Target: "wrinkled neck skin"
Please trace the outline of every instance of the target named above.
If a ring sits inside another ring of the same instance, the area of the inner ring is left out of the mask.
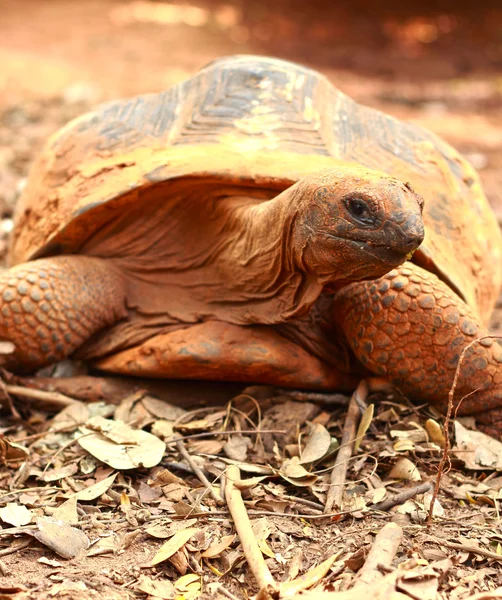
[[[305,250],[308,245],[301,216],[311,201],[301,190],[302,181],[269,200],[274,191],[235,185],[223,186],[217,182],[182,180],[144,193],[115,219],[97,232],[80,251],[85,254],[109,258],[123,273],[127,283],[128,305],[131,311],[155,320],[156,325],[192,323],[215,319],[238,324],[276,324],[306,314],[322,292],[325,279],[305,269]],[[330,273],[330,281],[336,280],[336,274]]]
[[[227,264],[233,275],[229,283],[239,289],[247,290],[248,300],[255,300],[256,306],[245,307],[250,314],[265,301],[274,305],[266,322],[282,322],[304,314],[308,311],[322,292],[323,284],[318,277],[305,271],[302,267],[302,250],[295,241],[298,237],[297,226],[297,219],[301,211],[303,201],[297,189],[293,186],[269,201],[253,203],[237,197],[228,199],[229,214],[233,229],[238,233],[219,258]],[[258,310],[254,322],[264,322],[262,311]]]

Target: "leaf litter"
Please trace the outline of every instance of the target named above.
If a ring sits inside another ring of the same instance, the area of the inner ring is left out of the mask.
[[[502,478],[493,459],[499,444],[469,427],[470,423],[455,421],[456,445],[452,448],[450,469],[442,473],[440,497],[434,498],[432,491],[441,455],[441,419],[426,408],[418,411],[394,391],[374,394],[361,386],[352,424],[344,407],[328,411],[307,399],[298,402],[281,391],[254,387],[230,399],[227,405],[187,410],[162,401],[144,392],[106,402],[70,404],[54,415],[32,407],[16,425],[7,425],[4,446],[16,448],[16,454],[4,463],[0,501],[0,566],[13,586],[9,598],[36,598],[35,588],[67,590],[90,575],[93,585],[129,598],[210,598],[215,592],[237,598],[262,597],[266,590],[276,598],[331,599],[360,596],[369,585],[377,597],[422,598],[455,597],[460,599],[495,590],[502,584],[502,537],[498,531]],[[37,566],[19,578],[18,561]],[[427,530],[425,523],[433,502],[434,530]],[[329,494],[335,485],[340,493],[328,512]],[[342,455],[344,479],[332,479]],[[378,557],[376,565],[371,562],[371,552]]]

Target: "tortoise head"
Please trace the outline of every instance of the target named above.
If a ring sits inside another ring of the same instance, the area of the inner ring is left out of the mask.
[[[423,199],[413,191],[409,185],[383,173],[352,165],[348,165],[309,175],[294,185],[297,209],[293,225],[293,249],[295,262],[303,270],[317,277],[325,285],[335,284],[335,287],[351,281],[377,278],[407,260],[424,240],[424,228],[422,219]]]

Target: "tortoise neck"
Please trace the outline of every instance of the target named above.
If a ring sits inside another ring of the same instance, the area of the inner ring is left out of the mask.
[[[220,260],[224,260],[232,274],[232,284],[236,289],[244,291],[249,303],[249,314],[254,313],[253,304],[270,304],[270,322],[280,322],[307,313],[322,291],[322,284],[314,277],[301,268],[301,261],[297,255],[294,237],[294,227],[299,208],[298,193],[295,188],[288,188],[274,198],[266,201],[240,197],[228,198],[227,208],[234,234],[229,237],[230,243],[220,256]],[[255,322],[263,322],[262,308]]]

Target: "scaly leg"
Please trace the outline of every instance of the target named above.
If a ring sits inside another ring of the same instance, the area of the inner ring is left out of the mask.
[[[103,259],[78,256],[62,256],[37,260],[16,266],[0,274],[0,339],[12,342],[15,346],[14,355],[7,355],[5,363],[9,366],[20,365],[29,369],[34,369],[60,360],[70,355],[94,333],[126,316],[125,301],[125,288],[121,275]]]
[[[446,410],[448,398],[461,352],[472,341],[489,333],[474,312],[445,284],[434,275],[411,263],[406,263],[378,280],[351,284],[336,294],[334,304],[334,314],[355,354],[370,371],[388,378],[410,397],[431,402]],[[473,393],[461,402],[458,414],[473,414],[489,433],[502,434],[502,349],[497,341],[486,339],[472,346],[465,354],[456,388],[455,403],[468,394]]]

